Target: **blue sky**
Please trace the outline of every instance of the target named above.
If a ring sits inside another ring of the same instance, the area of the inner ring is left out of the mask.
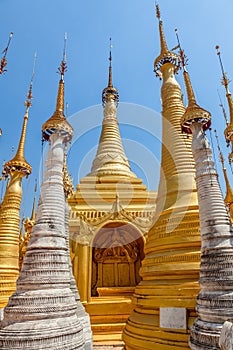
[[[4,50],[10,31],[14,32],[7,58],[7,72],[0,77],[1,95],[1,127],[3,131],[0,141],[0,164],[12,157],[12,146],[17,147],[25,109],[24,104],[32,69],[34,52],[37,51],[37,59],[33,93],[34,98],[30,113],[25,151],[26,159],[33,166],[33,171],[28,180],[24,179],[24,194],[22,204],[23,215],[29,215],[35,178],[40,178],[39,164],[42,155],[41,146],[41,126],[54,112],[59,77],[56,72],[62,57],[64,31],[68,34],[67,47],[67,58],[68,70],[65,77],[66,101],[69,105],[68,113],[76,129],[74,143],[70,150],[68,162],[75,183],[89,171],[98,141],[102,116],[102,106],[92,107],[101,104],[101,93],[107,82],[109,39],[111,35],[113,43],[113,80],[120,93],[119,119],[121,132],[128,156],[132,163],[133,170],[141,177],[151,190],[157,188],[159,176],[160,144],[159,139],[161,120],[159,113],[161,109],[160,94],[161,81],[153,74],[153,62],[159,51],[158,21],[155,17],[154,0],[83,1],[77,0],[42,0],[38,1],[24,0],[19,1],[1,0],[0,50]],[[199,104],[211,112],[213,119],[213,129],[217,127],[224,155],[228,155],[223,136],[224,122],[219,105],[217,90],[218,89],[227,108],[224,90],[220,83],[221,74],[214,46],[220,44],[225,69],[229,76],[233,80],[232,52],[233,12],[233,2],[229,0],[218,1],[214,0],[175,0],[160,0],[160,7],[167,41],[170,48],[176,46],[176,39],[174,29],[178,27],[181,43],[189,59],[188,67]],[[182,73],[176,76],[183,89]]]

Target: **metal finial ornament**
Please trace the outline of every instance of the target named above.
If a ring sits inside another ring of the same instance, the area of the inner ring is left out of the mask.
[[[32,73],[29,89],[27,96],[27,100],[25,101],[25,105],[27,108],[31,107],[32,103],[32,97],[33,99],[32,93],[32,89],[33,83],[35,72],[35,68],[37,55],[35,51],[34,55],[34,59]]]
[[[60,66],[57,73],[61,74],[60,75],[60,79],[58,89],[55,112],[53,114],[42,126],[42,141],[49,141],[51,135],[57,132],[59,132],[65,135],[64,141],[65,143],[71,140],[73,133],[73,129],[69,123],[66,119],[64,113],[65,113],[64,108],[65,108],[64,101],[64,74],[67,70],[66,59],[66,43],[67,37],[66,32],[64,36],[64,41],[63,58]]]
[[[104,108],[108,102],[113,100],[116,105],[117,107],[119,100],[119,94],[117,89],[113,87],[112,76],[112,49],[113,45],[112,44],[112,40],[110,36],[110,44],[109,63],[109,72],[108,85],[102,92],[102,103]]]
[[[112,66],[112,50],[113,46],[112,43],[112,39],[110,36],[110,46],[109,47],[110,51],[109,55],[110,67]]]
[[[228,119],[227,118],[227,114],[222,102],[222,101],[219,91],[217,90],[220,102],[219,106],[221,107],[225,121],[227,126],[229,125]]]
[[[230,163],[232,163],[233,161],[233,102],[231,93],[229,89],[229,83],[230,83],[229,79],[228,79],[225,71],[224,70],[220,52],[219,50],[219,46],[217,44],[216,48],[218,57],[219,57],[220,65],[222,73],[222,83],[224,86],[226,91],[226,95],[228,102],[230,119],[230,123],[228,123],[226,128],[224,132],[225,138],[228,146],[229,146],[231,142],[231,152],[228,157]]]
[[[64,36],[64,44],[63,53],[63,57],[60,67],[58,68],[58,72],[61,76],[61,80],[65,79],[64,78],[64,75],[67,70],[66,57],[66,48],[67,38],[67,34],[65,31]]]
[[[209,129],[211,124],[211,113],[201,107],[197,104],[190,77],[188,72],[186,68],[187,62],[187,58],[184,53],[184,51],[181,47],[177,29],[175,30],[180,50],[179,52],[181,64],[183,68],[183,74],[187,93],[188,99],[188,105],[186,109],[184,114],[181,119],[181,125],[182,131],[188,134],[192,133],[191,125],[195,122],[202,124],[203,131]]]
[[[175,31],[178,44],[175,49],[178,48],[179,48],[179,53],[181,64],[181,65],[183,68],[185,70],[188,63],[188,59],[184,52],[184,51],[181,46],[179,37],[178,33],[178,29],[176,27]]]
[[[156,11],[156,17],[160,20],[161,19],[161,15],[159,5],[156,1],[155,5]]]
[[[7,64],[7,62],[6,58],[7,52],[9,48],[10,43],[13,35],[13,32],[10,32],[9,38],[8,41],[6,48],[2,51],[3,56],[0,63],[0,74],[2,74],[8,70],[6,69],[5,68]]]
[[[219,50],[219,46],[217,44],[216,47],[215,46],[217,53],[217,54],[219,58],[220,65],[222,73],[222,83],[225,87],[228,93],[228,86],[230,82],[230,81],[227,77],[226,72],[224,70],[223,63],[221,58],[221,54]]]

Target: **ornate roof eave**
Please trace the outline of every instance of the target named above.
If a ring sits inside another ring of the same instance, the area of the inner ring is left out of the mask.
[[[102,217],[98,218],[86,218],[86,216],[77,212],[77,216],[83,221],[84,221],[89,225],[91,226],[94,231],[100,230],[98,229],[109,222],[119,222],[119,221],[134,225],[143,233],[147,232],[150,228],[153,222],[153,215],[150,214],[147,218],[143,217],[139,217],[135,216],[130,212],[124,209],[120,203],[118,198],[116,196],[116,200],[113,202],[112,207],[110,211],[105,213]],[[118,208],[117,210],[116,212],[116,208]]]

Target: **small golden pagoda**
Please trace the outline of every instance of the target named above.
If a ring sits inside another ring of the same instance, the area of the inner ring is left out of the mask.
[[[143,250],[147,233],[151,225],[155,207],[156,192],[147,192],[146,187],[138,177],[131,171],[129,163],[124,151],[119,131],[117,116],[117,108],[119,97],[117,89],[112,85],[112,57],[110,49],[110,59],[108,86],[102,91],[102,99],[104,111],[104,115],[98,149],[89,174],[80,180],[73,194],[69,196],[68,201],[70,208],[70,238],[71,256],[74,275],[77,282],[80,298],[91,318],[94,341],[113,342],[119,341],[126,320],[132,309],[131,300],[135,287],[140,280],[139,269],[144,255]]]
[[[159,25],[161,52],[154,64],[155,72],[163,81],[161,90],[162,104],[162,148],[161,171],[156,208],[157,220],[149,232],[145,250],[145,255],[140,272],[142,280],[136,288],[133,299],[134,309],[127,322],[123,335],[127,350],[171,350],[189,349],[188,343],[189,329],[195,318],[195,312],[196,298],[199,290],[200,244],[199,214],[195,176],[194,162],[191,149],[191,139],[182,133],[180,123],[185,110],[183,103],[181,90],[175,76],[180,67],[180,59],[178,55],[168,49],[165,38],[159,9],[157,4],[157,16],[159,20]]]
[[[25,160],[24,151],[26,133],[29,109],[31,105],[32,95],[32,80],[30,86],[30,87],[25,105],[26,105],[26,112],[24,116],[24,120],[18,148],[16,154],[13,159],[5,163],[3,172],[3,178],[8,178],[8,183],[6,189],[4,198],[0,206],[0,308],[5,308],[9,298],[16,288],[16,283],[19,273],[19,236],[20,214],[20,207],[22,196],[22,180],[24,176],[28,177],[32,169],[28,162]]]

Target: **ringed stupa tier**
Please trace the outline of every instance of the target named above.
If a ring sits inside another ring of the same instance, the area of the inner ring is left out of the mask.
[[[82,326],[77,315],[77,305],[74,294],[70,288],[70,274],[65,223],[65,199],[63,183],[63,168],[64,144],[71,139],[73,132],[72,128],[64,116],[64,73],[66,69],[65,56],[60,67],[61,78],[59,84],[56,109],[52,117],[42,125],[43,139],[49,141],[49,145],[43,182],[41,186],[41,191],[36,218],[31,234],[20,275],[18,279],[16,292],[10,298],[8,304],[4,310],[4,318],[1,323],[0,336],[0,349],[18,349],[52,349],[62,350],[85,349],[85,343]]]
[[[195,180],[195,170],[191,147],[191,139],[181,132],[180,122],[185,110],[182,100],[181,88],[174,77],[180,66],[180,61],[178,55],[168,49],[165,38],[159,9],[157,4],[157,16],[159,20],[159,25],[161,52],[154,64],[155,72],[163,81],[161,93],[162,101],[162,150],[160,179],[156,209],[156,221],[148,234],[148,238],[145,248],[145,255],[140,272],[142,280],[137,286],[133,297],[134,309],[127,322],[123,335],[127,350],[146,350],[151,349],[166,350],[171,349],[175,350],[188,349],[189,329],[195,318],[195,311],[196,299],[199,289],[198,281],[199,277],[200,253],[199,213]]]
[[[28,162],[25,160],[24,151],[29,109],[31,105],[32,93],[32,82],[31,82],[27,100],[25,103],[26,107],[26,111],[24,118],[21,136],[16,154],[13,159],[5,163],[3,173],[2,179],[8,178],[9,182],[6,188],[4,199],[0,205],[0,309],[5,307],[9,298],[16,288],[16,283],[19,273],[19,236],[20,214],[20,207],[22,196],[22,180],[24,176],[28,177],[32,169]]]
[[[213,349],[215,350],[220,349],[219,341],[222,328],[225,321],[233,322],[233,260],[232,237],[233,232],[227,212],[218,179],[218,175],[215,169],[210,146],[204,131],[209,128],[211,119],[210,113],[197,105],[188,73],[184,66],[184,76],[188,97],[189,103],[181,122],[183,127],[186,132],[192,132],[192,150],[195,162],[196,172],[196,178],[199,207],[201,242],[200,291],[197,300],[197,318],[191,328],[191,333],[189,343],[191,349],[196,350]],[[224,349],[230,349],[231,347],[223,348]]]
[[[99,143],[96,155],[93,161],[91,171],[88,175],[81,179],[74,192],[68,198],[68,203],[70,207],[70,241],[73,270],[80,294],[80,298],[90,316],[91,320],[94,341],[100,344],[120,344],[122,331],[126,321],[132,309],[131,298],[136,284],[140,281],[139,270],[143,256],[143,249],[146,234],[150,228],[155,206],[156,193],[147,191],[146,187],[138,177],[132,172],[122,144],[118,125],[117,110],[119,96],[118,91],[112,84],[112,55],[110,50],[110,59],[108,84],[102,93],[104,115]]]

